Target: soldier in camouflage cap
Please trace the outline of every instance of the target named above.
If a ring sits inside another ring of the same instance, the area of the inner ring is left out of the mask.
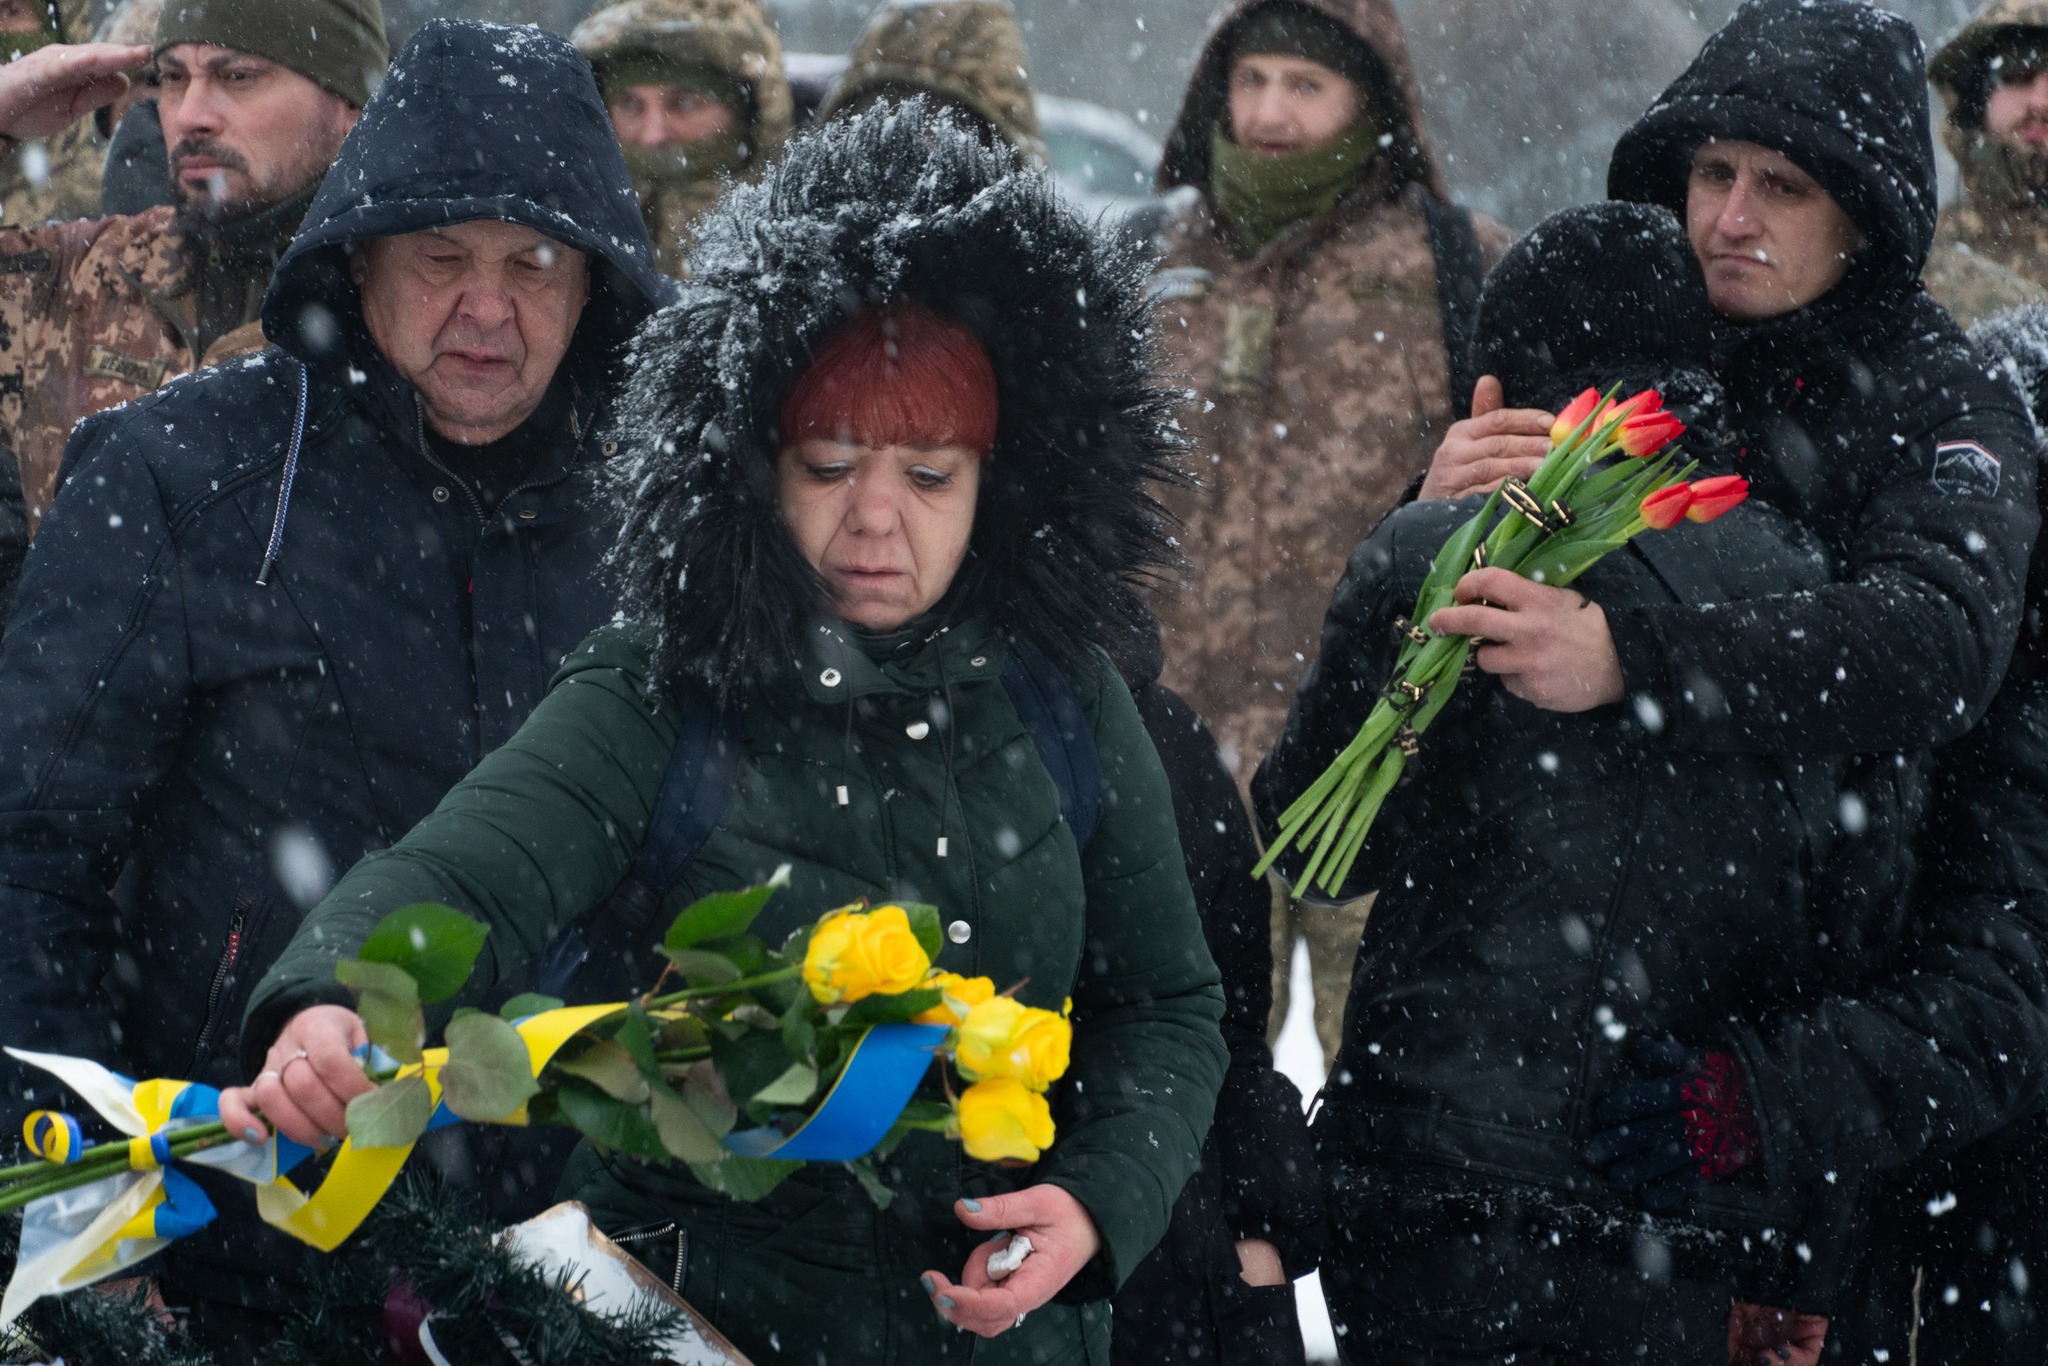
[[[661,270],[680,279],[696,221],[715,202],[729,179],[752,180],[777,153],[793,125],[793,103],[775,23],[760,0],[620,0],[597,9],[573,30],[572,41],[591,63],[623,146]]]
[[[884,6],[873,15],[854,48],[849,65],[820,106],[819,119],[865,108],[878,101],[924,94],[971,116],[1035,166],[1048,163],[1028,76],[1029,60],[1016,14],[1005,0],[909,0]]]
[[[1966,326],[2023,303],[2048,302],[2048,4],[2040,0],[1994,0],[1933,55],[1928,73],[1949,109],[1943,135],[1960,165],[1960,198],[1941,213],[1936,244],[1923,278],[1928,288]]]
[[[1325,608],[1350,554],[1427,465],[1441,435],[1473,400],[1455,330],[1468,321],[1482,271],[1507,247],[1507,230],[1452,205],[1420,123],[1420,97],[1392,0],[1231,0],[1216,20],[1167,143],[1159,188],[1182,191],[1154,289],[1169,359],[1193,391],[1182,417],[1193,438],[1198,487],[1169,494],[1188,562],[1176,591],[1159,601],[1167,662],[1163,680],[1205,716],[1238,780],[1245,783],[1281,731],[1298,679],[1316,657]],[[1366,906],[1301,903],[1282,915],[1275,946],[1276,1008],[1284,1013],[1292,940],[1308,940],[1318,1034],[1333,1057]]]
[[[101,171],[107,140],[91,118],[81,118],[47,139],[18,142],[6,139],[0,159],[0,224],[30,226],[98,215]],[[91,33],[89,0],[0,0],[0,56],[10,59],[52,44],[86,42]]]
[[[50,501],[68,435],[81,418],[153,390],[166,379],[264,346],[256,314],[276,260],[289,242],[388,59],[379,0],[167,0],[151,45],[51,45],[0,68],[0,136],[35,137],[61,129],[122,96],[154,56],[161,117],[177,202],[139,214],[46,228],[0,228],[0,438],[14,453],[30,532]]]

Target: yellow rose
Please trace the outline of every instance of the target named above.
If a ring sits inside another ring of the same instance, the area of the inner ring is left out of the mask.
[[[1024,1006],[1007,997],[997,996],[973,1006],[958,1026],[955,1060],[960,1072],[971,1081],[1009,1077],[1034,1091],[1044,1092],[1068,1068],[1072,1029],[1067,1019],[1048,1011]]]
[[[1008,1078],[978,1082],[965,1090],[956,1101],[957,1122],[965,1151],[971,1158],[986,1162],[1034,1162],[1054,1140],[1055,1128],[1046,1099]]]
[[[872,995],[902,993],[920,985],[929,970],[931,962],[910,928],[903,908],[891,904],[867,913],[846,909],[828,914],[813,932],[805,956],[802,975],[814,998],[827,1005],[855,1002]]]
[[[911,1022],[952,1026],[958,1024],[974,1006],[995,998],[995,987],[992,979],[985,977],[969,979],[950,972],[941,971],[933,974],[921,987],[928,989],[936,988],[944,992],[940,1004],[914,1017]]]

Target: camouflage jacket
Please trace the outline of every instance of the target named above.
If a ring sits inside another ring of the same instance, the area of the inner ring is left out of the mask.
[[[760,0],[617,0],[594,11],[577,26],[570,38],[602,78],[607,59],[648,55],[682,65],[703,66],[733,76],[751,95],[750,151],[739,177],[751,180],[779,152],[793,125],[794,107],[775,23]],[[666,274],[681,279],[695,221],[718,199],[728,183],[721,177],[661,183],[635,176],[643,217],[655,247],[657,265]]]
[[[72,427],[82,418],[154,390],[168,378],[263,348],[262,328],[253,322],[220,338],[200,356],[194,352],[195,310],[190,283],[190,242],[178,228],[174,209],[167,206],[136,215],[32,229],[0,229],[0,434],[19,459],[23,497],[32,528],[53,499],[59,468]]]
[[[828,93],[818,112],[821,121],[857,104],[866,96],[884,90],[921,90],[954,101],[986,121],[1028,161],[1041,166],[1048,162],[1029,78],[1029,60],[1019,20],[1007,0],[920,0],[884,5],[871,18],[853,50],[848,67]]]
[[[1301,674],[1316,655],[1324,613],[1349,556],[1427,463],[1449,423],[1469,406],[1469,395],[1452,395],[1425,199],[1442,186],[1415,121],[1414,87],[1391,7],[1385,0],[1317,0],[1317,6],[1345,21],[1374,48],[1406,97],[1406,113],[1392,120],[1393,143],[1365,180],[1321,220],[1298,224],[1249,258],[1240,256],[1199,195],[1168,231],[1166,257],[1154,287],[1169,367],[1190,386],[1186,412],[1198,487],[1169,496],[1188,562],[1177,589],[1155,604],[1165,629],[1166,682],[1207,719],[1227,761],[1244,782],[1280,733]],[[1231,22],[1257,0],[1243,0],[1227,12],[1195,77],[1214,81],[1214,91],[1193,88],[1169,147],[1161,182],[1207,190],[1207,124],[1222,110],[1222,40]],[[1498,260],[1510,237],[1500,225],[1475,217],[1484,266]]]

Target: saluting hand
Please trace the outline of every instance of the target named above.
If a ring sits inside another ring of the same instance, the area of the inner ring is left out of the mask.
[[[1436,633],[1471,635],[1485,640],[1475,656],[1479,669],[1499,677],[1509,693],[1542,709],[1571,714],[1622,700],[1625,694],[1619,659],[1601,607],[1575,591],[1538,584],[1505,569],[1489,568],[1470,571],[1457,584],[1453,595],[1460,605],[1437,610],[1430,618],[1428,628]]]
[[[129,73],[139,73],[149,65],[153,55],[148,45],[94,44],[51,44],[0,67],[0,135],[16,140],[49,137],[105,105],[112,103],[130,88]]]
[[[1435,454],[1418,496],[1418,500],[1455,499],[1474,494],[1490,493],[1509,477],[1527,479],[1538,469],[1548,452],[1554,415],[1536,410],[1505,408],[1504,388],[1495,376],[1483,376],[1475,386],[1471,418],[1452,423]]]

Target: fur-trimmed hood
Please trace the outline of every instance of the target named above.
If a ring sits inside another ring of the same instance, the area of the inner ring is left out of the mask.
[[[628,614],[656,628],[658,677],[694,677],[726,691],[797,659],[799,632],[820,609],[821,586],[785,527],[774,500],[779,412],[817,343],[841,321],[898,296],[912,297],[970,326],[986,348],[997,376],[1000,413],[968,556],[944,605],[953,620],[977,615],[1074,673],[1141,619],[1135,584],[1173,556],[1154,486],[1171,477],[1179,443],[1167,392],[1155,377],[1153,329],[1141,290],[1149,268],[1140,250],[1093,229],[1059,198],[1043,174],[1017,169],[1008,151],[991,151],[952,115],[913,99],[803,132],[759,185],[736,187],[704,221],[680,301],[649,320],[630,350],[619,479],[625,526],[613,555]]]

